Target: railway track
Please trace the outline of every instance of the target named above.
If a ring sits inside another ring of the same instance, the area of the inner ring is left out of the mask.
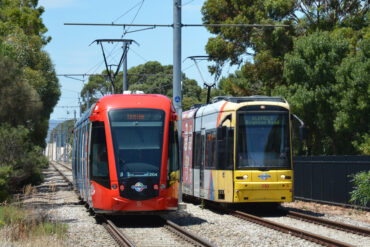
[[[54,162],[62,166],[71,171],[72,171],[72,167],[60,162],[56,162],[58,161]]]
[[[244,212],[238,211],[232,211],[231,215],[266,227],[271,228],[275,230],[287,233],[297,237],[301,238],[326,246],[334,246],[343,247],[354,246],[349,244],[333,239],[306,231],[275,222],[253,215]]]
[[[214,247],[216,246],[206,240],[188,231],[171,221],[164,219],[166,224],[165,227],[172,232],[189,242],[194,244],[194,246]]]
[[[50,162],[50,163],[60,174],[67,182],[69,185],[70,186],[74,187],[73,186],[73,181],[69,178],[67,177],[68,175],[61,171],[61,169],[56,166],[55,163],[62,166],[66,168],[71,171],[72,170],[71,168],[69,169],[69,167],[67,167],[58,162]],[[71,174],[70,176],[72,176]]]
[[[165,231],[170,232],[174,240],[168,246],[176,246],[172,244],[175,241],[183,244],[177,246],[179,246],[190,246],[211,247],[215,247],[215,245],[200,237],[186,230],[180,226],[171,221],[161,218],[160,217],[161,225],[156,231],[157,233]],[[110,220],[103,216],[96,216],[101,223],[107,231],[117,243],[120,246],[128,247],[141,246],[139,239],[134,240],[134,236],[128,236],[128,234],[125,234],[125,227],[117,227],[112,220]],[[66,165],[59,162],[49,162],[61,175],[68,183],[68,184],[72,186],[72,182],[68,175],[63,172],[58,165],[61,166],[69,171],[73,170]],[[157,246],[167,246],[160,241],[165,241],[167,239],[161,239]],[[136,236],[140,239],[144,235],[145,237],[145,233]],[[156,246],[152,241],[149,246]],[[136,241],[138,244],[134,245]],[[164,238],[166,237],[164,232]],[[156,237],[158,238],[158,235]]]
[[[329,201],[313,199],[310,198],[298,197],[295,196],[294,198],[295,202],[297,200],[307,202],[312,202],[321,204],[337,206],[341,207],[346,208],[358,209],[366,211],[370,211],[370,207],[365,207],[357,205],[348,204],[344,203],[338,203]]]
[[[105,228],[115,240],[119,246],[128,247],[135,247],[135,245],[131,242],[127,236],[123,234],[120,230],[112,221],[108,220],[105,218],[103,218],[103,225]]]
[[[169,245],[158,243],[157,246],[215,246],[199,237],[184,230],[179,226],[170,221],[162,219],[162,226],[151,227],[151,230],[147,229],[143,229],[143,231],[136,234],[138,236],[127,235],[124,237],[125,232],[135,232],[126,227],[120,227],[120,229],[115,229],[112,221],[107,220],[103,220],[103,225],[120,246],[141,246],[146,245],[140,242],[140,237],[144,235],[145,237],[150,231],[155,232],[157,237],[162,234],[163,234],[162,240],[173,241]],[[228,213],[236,217],[253,222],[260,225],[279,231],[287,233],[300,238],[326,246],[353,246],[347,242],[338,241],[338,240],[300,229],[282,224],[273,220],[266,219],[240,211],[228,211]],[[315,217],[292,211],[284,211],[284,217],[293,218],[300,221],[303,221],[319,225],[338,230],[368,237],[370,236],[370,230],[366,228],[340,223],[324,219],[319,217]],[[64,168],[70,170],[72,169],[62,164],[58,163],[60,165]],[[150,246],[156,246],[155,242],[151,242]],[[168,237],[169,232],[171,232],[172,237]],[[63,176],[69,181],[69,180],[64,174]],[[168,240],[169,238],[173,238],[175,240]],[[61,173],[60,169],[56,168],[60,173]],[[176,238],[180,238],[182,240],[176,240]],[[168,232],[166,234],[164,229]],[[139,241],[137,238],[139,235]]]
[[[333,221],[318,217],[316,217],[300,213],[292,211],[287,211],[287,215],[286,216],[297,219],[299,220],[308,222],[325,226],[331,228],[339,230],[369,237],[370,235],[370,229],[342,223]]]
[[[200,237],[188,231],[171,221],[165,219],[159,216],[145,216],[150,218],[148,219],[143,219],[142,216],[136,216],[133,218],[129,216],[123,216],[109,220],[103,216],[99,216],[104,221],[104,225],[120,246],[127,246],[131,247],[136,246],[159,246],[164,247],[181,246],[183,247],[188,246],[215,247],[215,245]]]
[[[320,234],[316,234],[317,232],[302,230],[302,228],[296,227],[291,227],[295,224],[289,224],[279,223],[284,217],[315,224],[313,225],[320,225],[330,229],[333,229],[348,233],[349,235],[353,234],[360,235],[359,238],[365,237],[365,239],[370,237],[370,230],[367,228],[341,223],[325,219],[319,217],[315,217],[304,214],[286,210],[280,211],[279,217],[273,217],[273,220],[265,219],[265,216],[261,217],[258,216],[254,213],[252,214],[236,210],[232,210],[223,208],[216,204],[207,204],[207,207],[215,210],[221,212],[229,214],[235,217],[255,223],[265,227],[289,234],[321,245],[328,246],[356,246],[346,239],[346,241],[340,241],[336,239],[324,236]]]

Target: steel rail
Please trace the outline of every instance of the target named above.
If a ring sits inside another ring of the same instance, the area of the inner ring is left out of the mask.
[[[112,221],[108,220],[103,217],[104,222],[103,225],[108,232],[115,240],[119,246],[126,247],[135,247],[135,245],[130,241],[128,237],[123,234],[115,225]]]
[[[60,162],[56,161],[54,162],[62,166],[71,171],[72,169],[72,168]]]
[[[254,223],[276,230],[290,234],[294,236],[314,242],[325,246],[332,246],[345,247],[354,246],[349,244],[322,236],[317,234],[312,233],[299,229],[291,227],[281,224],[268,220],[249,214],[239,211],[235,211],[231,212],[231,214],[236,217],[253,222]]]
[[[117,243],[119,246],[128,247],[135,247],[135,245],[118,229],[114,224],[114,223],[102,216],[100,216],[103,222],[103,224],[102,224],[107,231]],[[50,163],[60,174],[67,182],[70,186],[73,186],[72,182],[69,180],[61,170],[57,168],[55,164],[51,160]],[[54,162],[56,163],[60,165],[66,166],[58,162]]]
[[[357,205],[342,203],[328,201],[315,199],[294,196],[294,200],[304,201],[309,202],[313,202],[321,204],[325,204],[342,207],[347,208],[358,209],[368,211],[370,212],[370,207],[366,207]]]
[[[217,246],[204,239],[186,230],[180,226],[171,221],[164,219],[166,224],[165,227],[172,232],[184,239],[192,243],[196,246],[211,247],[215,247]]]
[[[353,233],[366,236],[370,236],[370,229],[342,223],[329,220],[322,218],[312,216],[300,213],[293,211],[287,211],[287,216],[292,218],[318,224],[335,229]]]
[[[67,182],[69,185],[70,186],[73,188],[73,182],[69,180],[65,174],[59,169],[58,169],[54,163],[55,162],[50,162],[50,163],[61,175]]]

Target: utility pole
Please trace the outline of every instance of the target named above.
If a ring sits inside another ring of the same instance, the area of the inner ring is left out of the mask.
[[[60,125],[57,129],[57,136],[56,151],[57,151],[56,154],[56,161],[60,160],[59,159],[60,149]]]
[[[80,97],[78,96],[78,104],[79,104],[79,109],[80,109],[80,118],[82,116],[82,103],[81,104]],[[79,95],[79,94],[78,94]]]
[[[87,92],[87,96],[86,109],[87,111],[90,107],[90,94],[88,90]]]
[[[129,43],[125,42],[123,46],[123,52],[127,51],[124,58],[123,65],[123,89],[122,93],[127,90],[128,90],[127,79],[127,63],[128,55]]]
[[[181,208],[182,198],[182,94],[181,81],[182,77],[181,70],[181,30],[182,26],[181,19],[181,0],[173,0],[173,7],[173,96],[174,106],[178,115],[178,131],[179,147],[180,145],[179,152],[180,150],[179,157],[179,178],[178,201],[179,205]]]
[[[68,145],[68,141],[66,140],[70,139],[66,137],[68,137],[68,127],[69,126],[64,126],[64,161],[66,164],[67,160],[67,153]],[[66,125],[66,121],[65,124]]]

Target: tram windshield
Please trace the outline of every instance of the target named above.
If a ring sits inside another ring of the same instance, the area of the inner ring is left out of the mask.
[[[109,111],[109,116],[117,170],[118,179],[134,177],[160,177],[160,171],[162,156],[163,137],[165,113],[161,110],[153,109],[118,109]]]
[[[289,121],[289,117],[288,113],[282,112],[276,113],[245,113],[239,114],[238,123],[238,127],[239,131],[238,136],[237,159],[236,169],[241,169],[254,167],[259,168],[265,168],[269,169],[274,168],[290,168],[290,148]]]

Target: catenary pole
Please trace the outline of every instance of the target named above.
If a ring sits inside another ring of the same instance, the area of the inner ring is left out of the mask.
[[[127,79],[127,67],[128,51],[128,43],[125,42],[123,46],[123,50],[124,54],[126,52],[123,62],[123,92],[127,90],[128,90]]]
[[[181,76],[182,78],[181,71],[181,29],[182,25],[181,20],[181,0],[174,0],[173,11],[173,98],[174,106],[177,112],[178,116],[178,128],[179,146],[180,144],[179,152],[180,150],[179,157],[179,179],[178,202],[179,204],[182,203],[182,149],[181,151],[182,143],[182,99]]]

